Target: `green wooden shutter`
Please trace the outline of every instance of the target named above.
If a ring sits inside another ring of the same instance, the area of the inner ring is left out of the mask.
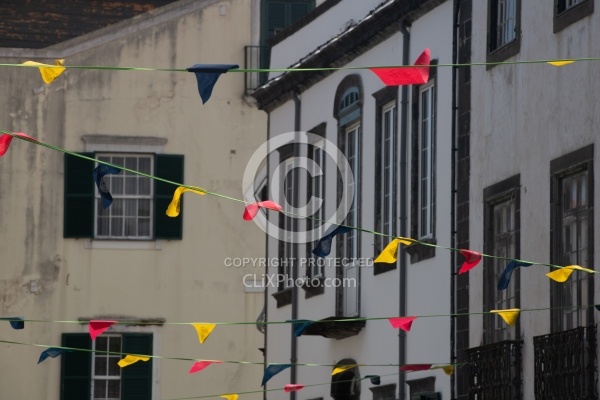
[[[146,362],[139,361],[122,369],[122,377],[121,398],[124,400],[150,400],[152,397],[152,366],[153,358]],[[123,334],[123,344],[122,351],[127,354],[152,355],[152,350],[153,334],[132,333],[127,334]]]
[[[91,379],[91,353],[84,351],[67,351],[61,355],[61,377],[60,400],[73,400],[90,399]],[[66,334],[62,334],[62,346],[66,347],[86,349],[91,349],[91,339],[89,334],[81,333]]]
[[[182,240],[183,196],[181,202],[181,214],[177,217],[173,218],[166,215],[166,210],[172,199],[176,186],[155,179],[154,216],[154,230],[156,239],[173,239]],[[183,155],[171,155],[157,154],[155,160],[155,176],[179,183],[183,183],[184,177],[184,159]]]
[[[290,25],[294,23],[298,20],[303,17],[311,11],[314,7],[314,1],[305,1],[303,2],[295,2],[291,3],[290,8]]]
[[[95,163],[72,155],[65,154],[64,159],[64,216],[63,237],[68,238],[93,237],[94,219],[94,208],[95,196],[93,176],[93,171],[95,167]],[[93,153],[82,153],[82,155],[93,157]]]

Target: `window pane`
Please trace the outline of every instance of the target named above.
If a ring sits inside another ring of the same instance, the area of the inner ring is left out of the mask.
[[[121,369],[118,365],[118,363],[121,358],[119,357],[110,357],[108,363],[108,375],[111,376],[120,376],[120,369]]]
[[[142,195],[150,195],[151,193],[151,181],[149,178],[141,177],[138,180],[138,186],[139,194]]]
[[[119,237],[123,236],[123,222],[124,222],[122,217],[118,217],[120,218],[113,218],[111,221],[111,236],[114,236]]]
[[[120,399],[120,380],[109,380],[108,383],[107,398],[112,399]]]
[[[141,198],[138,202],[138,216],[141,217],[148,217],[150,216],[151,202],[150,200],[142,199]]]
[[[94,380],[94,394],[93,392],[94,399],[105,399],[106,397],[106,381],[104,380]]]
[[[120,352],[121,350],[121,337],[119,336],[110,336],[109,349],[109,351],[114,352]]]
[[[148,218],[142,218],[138,219],[138,236],[143,237],[149,237],[150,235],[150,219]]]
[[[150,157],[140,157],[138,160],[139,165],[138,166],[138,171],[142,172],[143,173],[150,174],[152,173],[151,168],[151,161]],[[147,178],[141,178],[143,179],[150,180]]]
[[[102,355],[98,354],[95,358],[94,363],[94,371],[95,375],[98,375],[103,376],[107,374],[107,359]]]

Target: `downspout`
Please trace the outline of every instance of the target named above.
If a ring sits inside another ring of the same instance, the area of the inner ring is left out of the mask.
[[[293,154],[297,161],[300,156],[300,148],[301,106],[301,102],[296,92],[292,91],[291,93],[294,104],[294,136],[295,140]],[[291,289],[292,290],[291,317],[295,321],[298,317],[298,289],[296,285],[299,271],[295,263],[296,260],[292,260],[292,277],[293,281]],[[291,351],[290,362],[291,366],[290,377],[290,383],[295,385],[297,378],[297,338],[293,332],[293,324],[290,324],[291,342]],[[299,204],[299,190],[294,190],[293,199],[293,205]],[[297,172],[297,165],[294,165],[293,172],[295,185],[297,184],[299,176]],[[296,233],[297,229],[298,219],[294,218],[292,225]],[[296,394],[293,390],[290,394],[290,400],[296,400]]]
[[[456,248],[456,202],[457,188],[456,165],[457,145],[456,138],[457,134],[456,130],[458,106],[457,101],[457,79],[458,67],[456,66],[458,61],[458,40],[459,28],[458,19],[460,8],[460,0],[454,0],[452,60],[453,65],[452,70],[452,98],[451,143],[452,147],[451,154],[451,240],[450,248]],[[451,297],[450,302],[451,309],[450,332],[450,345],[451,349],[450,359],[452,364],[456,363],[456,317],[453,316],[456,314],[456,282],[457,276],[455,272],[456,258],[456,252],[450,251],[450,258],[451,283],[450,293]],[[451,399],[456,399],[456,382],[455,373],[450,376],[451,384]]]
[[[268,289],[268,285],[265,285],[264,290],[264,306],[265,314],[264,318],[265,324],[264,328],[263,361],[263,375],[266,370],[267,366],[267,354],[268,348],[267,344],[268,342],[267,338],[268,334],[268,327],[269,325],[265,322],[268,322],[268,302],[269,296]],[[269,225],[270,224],[266,224],[267,233],[265,243],[265,256],[269,259],[269,239],[270,237],[268,233]],[[270,112],[267,115],[267,143],[270,138]],[[268,155],[270,154],[270,150],[271,149],[267,148],[267,167],[267,180],[270,173],[270,158]],[[265,383],[263,394],[263,400],[267,400],[267,387]],[[266,274],[269,272],[267,267],[264,272]]]
[[[407,195],[408,191],[407,178],[407,162],[408,150],[407,146],[408,124],[408,86],[404,85],[401,89],[401,109],[400,132],[400,236],[407,237]],[[399,271],[399,316],[405,316],[407,307],[406,302],[407,299],[406,292],[407,285],[406,282],[407,255],[403,247],[401,253]],[[403,37],[403,52],[402,61],[403,65],[409,65],[410,47],[410,34],[407,28],[411,26],[402,20],[399,27]],[[399,329],[399,365],[406,365],[406,332]],[[399,371],[398,380],[398,392],[400,400],[405,400],[405,374]]]

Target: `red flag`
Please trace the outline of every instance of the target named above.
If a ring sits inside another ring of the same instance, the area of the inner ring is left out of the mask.
[[[0,138],[0,156],[2,156],[6,153],[13,138],[14,137],[8,134],[3,134]],[[38,141],[34,138],[29,136],[24,133],[18,132],[13,132],[13,135],[23,137],[32,141]]]
[[[462,274],[467,272],[473,268],[481,261],[482,257],[480,253],[474,251],[462,249],[458,251],[466,258],[460,269],[458,274]]]
[[[300,389],[304,388],[304,385],[300,384],[286,384],[284,387],[284,391],[287,392],[292,392],[302,390]]]
[[[222,362],[223,361],[213,360],[203,360],[201,361],[195,362],[191,368],[190,367],[189,374],[190,374],[202,371],[204,369],[210,365],[214,363],[221,364]]]
[[[259,202],[246,205],[245,210],[243,215],[243,219],[248,221],[253,219],[258,213],[260,207],[265,208],[277,211],[282,211],[282,207],[276,203],[272,201],[262,201],[264,202]]]
[[[389,321],[393,328],[397,329],[401,329],[408,332],[411,328],[412,322],[418,318],[415,316],[409,316],[407,317],[400,317],[388,318]]]
[[[400,367],[400,371],[408,372],[415,371],[420,371],[427,370],[431,369],[432,365],[433,364],[408,364]]]
[[[98,336],[104,332],[111,326],[116,323],[118,322],[116,321],[96,320],[93,320],[89,321],[89,332],[92,340],[93,340]]]
[[[427,83],[429,76],[430,55],[430,51],[426,48],[416,61],[413,67],[380,68],[370,68],[370,70],[378,76],[386,86],[393,86],[417,84],[422,84]]]

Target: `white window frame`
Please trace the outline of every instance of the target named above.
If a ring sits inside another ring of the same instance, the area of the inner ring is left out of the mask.
[[[390,237],[393,235],[394,227],[394,192],[396,173],[394,162],[394,157],[396,146],[396,127],[395,123],[396,107],[396,102],[394,101],[383,105],[381,115],[381,141],[380,145],[381,153],[378,155],[381,159],[382,173],[379,178],[381,180],[380,184],[381,192],[379,197],[380,201],[380,219],[378,227],[378,231]]]
[[[92,400],[120,400],[122,387],[121,380],[121,368],[117,366],[118,375],[96,375],[96,359],[105,358],[107,363],[106,366],[108,373],[109,363],[117,363],[123,357],[120,355],[115,355],[103,353],[110,349],[110,342],[111,338],[119,338],[120,344],[118,352],[122,352],[123,339],[121,334],[106,334],[101,336],[92,342],[92,361],[91,384],[91,390],[90,392]],[[106,390],[108,386],[108,381],[119,380],[119,396],[115,398],[113,397],[95,397],[95,382],[101,380],[106,382]],[[96,353],[97,347],[98,339],[103,339],[107,339],[107,349],[100,349],[101,353]]]
[[[361,124],[357,122],[345,128],[344,134],[345,136],[343,153],[347,160],[350,171],[344,170],[344,181],[347,186],[348,192],[354,194],[351,196],[347,196],[346,210],[348,211],[345,222],[345,225],[353,227],[359,227],[360,223],[359,206],[360,192],[359,194],[360,184],[360,146]],[[359,231],[353,229],[344,236],[343,252],[339,256],[348,259],[359,258]]]
[[[496,27],[495,25],[496,33],[496,49],[502,47],[515,40],[517,34],[516,30],[517,22],[517,0],[498,0],[496,5],[497,9]]]
[[[284,289],[291,287],[291,270],[294,266],[295,256],[295,243],[293,243],[293,237],[294,233],[293,220],[292,216],[283,215],[283,226],[281,227],[283,231],[283,252],[280,254],[281,270],[284,277],[281,288]],[[283,165],[282,174],[280,177],[280,185],[281,189],[288,204],[294,194],[295,188],[294,189],[295,183],[294,158],[291,157],[283,160]]]
[[[312,196],[322,200],[320,206],[313,204],[317,209],[310,209],[309,214],[314,219],[310,225],[314,232],[308,243],[313,243],[321,238],[324,234],[325,218],[326,220],[324,197],[325,199],[325,174],[324,176],[326,158],[325,145],[325,139],[320,139],[312,144],[312,160],[317,167],[321,168],[322,174],[312,176],[311,188]],[[308,274],[312,278],[324,278],[324,273],[323,266],[316,261]]]
[[[435,190],[435,150],[436,116],[435,84],[429,84],[420,89],[419,94],[419,199],[419,239],[430,239],[434,237],[434,224]],[[425,114],[423,108],[424,94],[428,93],[427,101],[428,111]]]

